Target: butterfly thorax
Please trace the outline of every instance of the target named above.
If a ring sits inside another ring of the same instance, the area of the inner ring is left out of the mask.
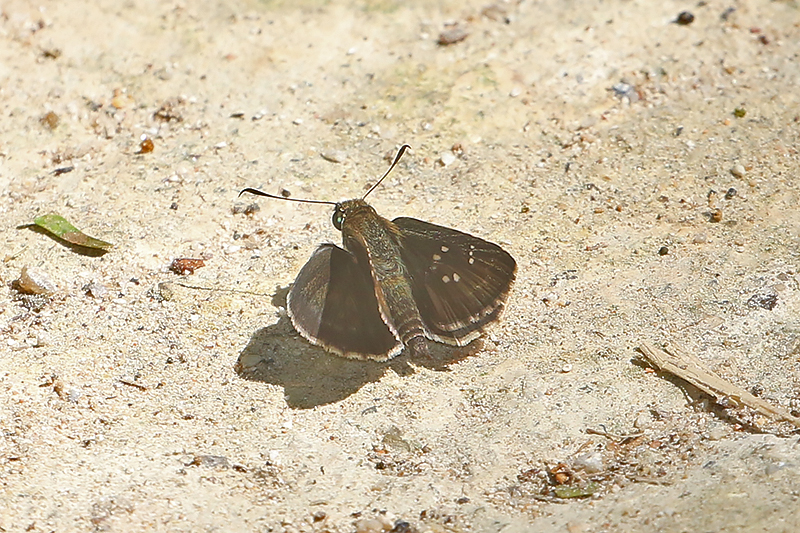
[[[344,248],[355,256],[356,260],[366,268],[370,268],[379,310],[383,321],[405,346],[415,344],[418,351],[424,351],[425,347],[411,340],[425,338],[425,329],[413,296],[411,282],[407,269],[401,258],[401,231],[394,223],[378,215],[374,209],[361,199],[356,199],[343,202],[337,206],[334,216],[334,224],[339,214]]]

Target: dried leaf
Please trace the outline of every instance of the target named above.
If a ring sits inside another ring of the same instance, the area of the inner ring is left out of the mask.
[[[193,274],[195,270],[205,266],[203,259],[187,258],[175,258],[169,268],[175,273],[180,275]]]
[[[79,246],[107,251],[113,248],[113,244],[88,236],[75,227],[68,221],[58,214],[52,213],[34,218],[34,223],[59,238],[69,243]]]

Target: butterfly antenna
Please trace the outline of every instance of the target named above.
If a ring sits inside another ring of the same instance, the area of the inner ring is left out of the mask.
[[[239,198],[243,193],[248,193],[256,195],[275,199],[292,201],[296,202],[318,204],[337,205],[336,202],[316,200],[302,199],[298,199],[275,195],[263,192],[257,189],[251,188],[246,188],[241,190],[239,194]]]
[[[404,143],[400,148],[393,162],[389,168],[381,178],[362,196],[362,200],[373,191],[388,175],[397,164],[404,153],[410,146]]]

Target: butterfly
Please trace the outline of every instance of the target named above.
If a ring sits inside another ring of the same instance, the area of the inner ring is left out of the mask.
[[[350,358],[384,361],[396,356],[406,349],[414,355],[430,356],[427,340],[458,346],[465,346],[480,336],[484,327],[499,318],[516,275],[516,262],[512,256],[496,244],[457,230],[412,218],[402,217],[389,220],[381,216],[364,200],[393,169],[409,146],[403,144],[386,173],[360,198],[339,202],[286,198],[248,187],[240,191],[271,198],[301,202],[334,205],[332,223],[342,234],[342,246],[321,244],[301,269],[287,296],[287,311],[294,328],[308,341],[338,355]]]

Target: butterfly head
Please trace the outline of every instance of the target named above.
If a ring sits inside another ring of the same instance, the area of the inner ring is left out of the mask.
[[[332,218],[332,223],[337,230],[341,231],[349,219],[351,222],[363,219],[372,215],[376,215],[374,209],[361,198],[343,201],[336,203]]]

